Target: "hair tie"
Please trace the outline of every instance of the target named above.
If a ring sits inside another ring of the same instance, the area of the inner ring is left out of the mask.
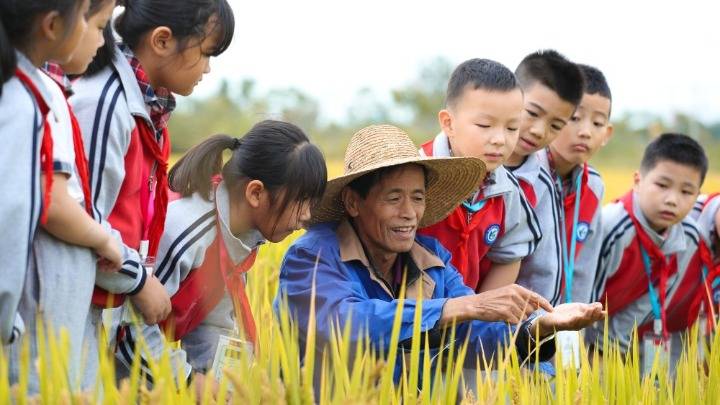
[[[233,145],[231,149],[233,150],[237,150],[242,144],[242,143],[241,139],[235,137]]]

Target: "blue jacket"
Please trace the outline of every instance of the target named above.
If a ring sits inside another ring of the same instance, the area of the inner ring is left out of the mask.
[[[293,319],[298,325],[302,349],[307,329],[314,269],[316,269],[316,335],[318,351],[329,342],[335,319],[342,328],[349,319],[352,323],[352,340],[357,340],[367,333],[375,348],[387,348],[398,302],[392,288],[375,274],[371,268],[359,239],[348,220],[339,222],[317,224],[290,246],[282,263],[278,296],[274,307],[278,309],[283,296],[287,296],[288,306]],[[472,290],[464,285],[461,276],[450,263],[450,254],[436,239],[418,235],[408,255],[406,299],[404,303],[399,341],[406,341],[412,337],[413,322],[420,282],[422,282],[422,307],[421,330],[433,333],[441,330],[438,326],[444,304],[449,298],[475,294]],[[507,324],[498,322],[471,321],[458,324],[456,332],[456,342],[461,344],[469,334],[467,362],[474,367],[477,355],[484,353],[489,360],[499,344],[506,346],[514,329]],[[516,345],[521,358],[527,357],[529,337],[527,322],[521,326]],[[541,345],[540,360],[548,360],[554,353],[554,343]]]

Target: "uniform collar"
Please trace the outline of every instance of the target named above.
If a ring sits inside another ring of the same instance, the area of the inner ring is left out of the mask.
[[[265,242],[265,240],[260,232],[254,229],[239,237],[232,234],[229,226],[230,220],[230,213],[229,194],[224,182],[220,182],[215,192],[215,200],[217,203],[217,212],[223,239],[227,248],[228,253],[234,264],[238,264],[243,261],[248,254],[254,249]]]
[[[23,53],[16,50],[17,67],[31,79],[42,98],[48,106],[51,106],[53,98],[51,93],[42,80],[40,76],[41,73],[39,69],[32,64],[32,63]]]

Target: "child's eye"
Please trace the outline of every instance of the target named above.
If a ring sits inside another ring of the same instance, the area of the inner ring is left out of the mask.
[[[478,127],[486,129],[491,127],[489,126],[491,125],[478,124],[474,124]]]
[[[580,117],[578,116],[572,116],[570,120],[573,122],[576,122],[580,120]]]
[[[519,128],[515,127],[508,127],[507,130],[511,132],[514,132],[519,130]]]
[[[684,190],[681,192],[685,195],[693,195],[694,193],[692,191],[688,190]]]
[[[552,128],[556,131],[560,131],[565,126],[560,124],[559,124],[556,124],[552,125]]]
[[[532,117],[538,118],[538,114],[528,109],[528,110],[525,111]]]
[[[655,183],[656,186],[662,189],[668,188],[667,187],[667,185],[662,183]]]
[[[604,123],[600,122],[594,122],[594,124],[596,127],[600,127],[604,126]]]

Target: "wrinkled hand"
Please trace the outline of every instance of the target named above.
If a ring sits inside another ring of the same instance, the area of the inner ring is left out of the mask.
[[[153,325],[165,319],[169,314],[171,310],[171,305],[170,298],[165,288],[159,280],[153,275],[149,275],[143,288],[135,295],[131,296],[131,301],[140,312],[144,318],[144,322],[148,325]]]
[[[103,243],[95,248],[95,253],[99,256],[98,261],[98,267],[101,271],[108,272],[115,272],[120,270],[122,265],[122,255],[120,243],[113,237],[109,236]]]
[[[550,335],[556,331],[567,330],[579,330],[589,326],[597,321],[603,320],[607,313],[604,311],[601,303],[597,302],[592,304],[578,303],[568,303],[559,305],[555,307],[553,312],[549,312],[537,318],[536,324],[539,330],[539,336],[545,336]]]
[[[554,311],[549,302],[538,294],[516,284],[506,286],[474,295],[453,298],[448,301],[443,309],[441,320],[445,323],[454,319],[458,321],[471,320],[478,320],[491,322],[500,321],[516,324],[523,321],[536,310],[541,308],[550,313]]]

